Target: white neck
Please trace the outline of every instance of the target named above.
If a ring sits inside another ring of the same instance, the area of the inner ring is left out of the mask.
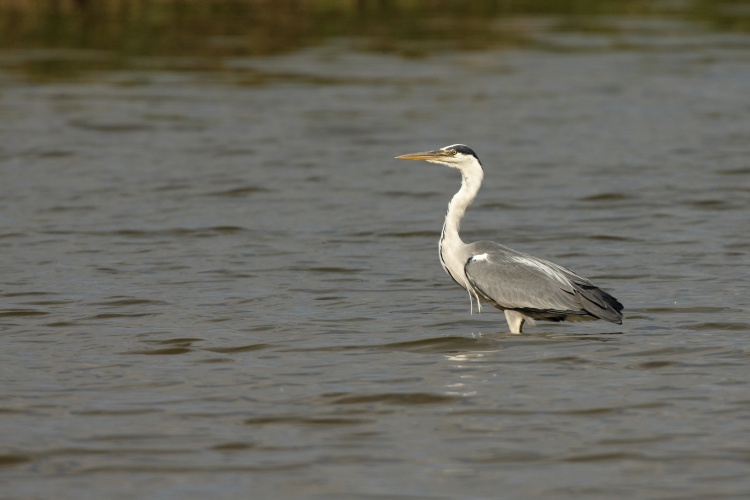
[[[459,235],[461,221],[467,208],[475,199],[481,185],[483,178],[483,174],[481,167],[470,172],[462,171],[462,184],[460,190],[454,195],[449,204],[442,232],[441,240],[448,242],[464,245]]]
[[[462,183],[461,188],[453,197],[449,205],[442,231],[439,247],[439,251],[441,262],[446,272],[459,284],[468,290],[469,285],[464,272],[464,267],[468,258],[466,245],[461,239],[459,235],[460,224],[467,208],[474,200],[479,190],[483,177],[482,168],[478,163],[474,166],[461,170],[462,176]]]

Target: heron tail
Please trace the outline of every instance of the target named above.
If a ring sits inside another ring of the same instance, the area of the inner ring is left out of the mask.
[[[590,314],[603,320],[618,324],[622,324],[622,316],[623,305],[613,296],[593,285],[584,284],[576,287],[576,292],[581,302],[583,309]]]

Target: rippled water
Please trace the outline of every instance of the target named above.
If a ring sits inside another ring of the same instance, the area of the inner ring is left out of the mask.
[[[0,479],[7,498],[459,498],[740,498],[750,494],[750,320],[748,316],[750,165],[750,37],[656,28],[645,36],[546,34],[534,50],[439,53],[418,59],[363,53],[341,41],[279,57],[234,59],[223,73],[113,72],[86,81],[31,84],[10,72],[0,73],[0,246],[2,253],[0,320]],[[443,274],[436,253],[444,208],[460,182],[455,172],[425,163],[397,162],[395,155],[460,142],[475,148],[486,167],[486,184],[464,223],[465,240],[492,239],[570,267],[614,293],[626,306],[625,323],[538,324],[522,336],[509,335],[501,312],[470,313],[468,297]]]

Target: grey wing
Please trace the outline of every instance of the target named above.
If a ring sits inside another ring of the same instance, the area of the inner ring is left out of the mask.
[[[479,295],[501,308],[524,310],[547,314],[586,314],[612,322],[621,323],[623,306],[612,296],[601,290],[588,280],[567,269],[550,262],[518,252],[498,244],[481,242],[473,245],[472,256],[465,264],[465,272],[469,281]]]

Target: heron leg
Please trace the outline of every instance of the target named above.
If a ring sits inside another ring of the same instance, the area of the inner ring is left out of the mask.
[[[507,309],[504,312],[507,322],[510,328],[511,333],[517,334],[521,334],[523,325],[525,321],[525,317],[520,313],[516,311]]]

